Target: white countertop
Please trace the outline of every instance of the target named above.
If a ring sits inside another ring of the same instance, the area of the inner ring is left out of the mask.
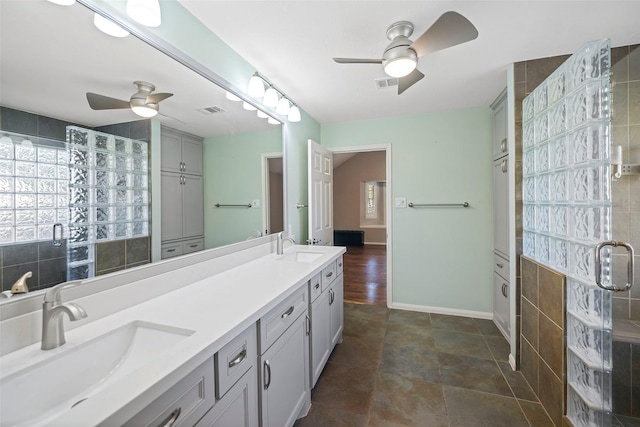
[[[285,254],[294,251],[323,253],[324,255],[311,262],[299,262],[284,260],[282,256],[271,254],[223,272],[74,329],[66,333],[66,344],[56,350],[42,351],[38,343],[0,357],[0,374],[4,377],[67,350],[90,339],[135,321],[144,321],[196,331],[191,335],[157,356],[146,365],[70,410],[51,424],[62,426],[119,425],[148,405],[179,380],[209,358],[234,337],[251,325],[320,270],[345,251],[345,247],[304,246],[286,247]]]

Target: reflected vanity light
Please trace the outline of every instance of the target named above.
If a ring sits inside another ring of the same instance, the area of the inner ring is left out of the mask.
[[[100,30],[106,34],[111,36],[120,38],[128,36],[129,32],[110,20],[96,13],[94,15],[94,25]]]
[[[269,116],[267,120],[268,123],[273,125],[277,125],[282,123],[281,122],[277,120],[272,117]]]
[[[257,110],[257,116],[260,118],[267,118],[269,117],[266,113],[261,110]]]
[[[235,102],[242,101],[242,99],[232,93],[228,91],[226,91],[226,99],[230,100]]]
[[[145,26],[152,27],[158,27],[161,23],[161,17],[160,6],[158,0],[127,0],[126,11],[129,16],[137,22]]]
[[[250,111],[254,111],[258,109],[254,106],[245,101],[243,101],[243,107],[244,109]]]

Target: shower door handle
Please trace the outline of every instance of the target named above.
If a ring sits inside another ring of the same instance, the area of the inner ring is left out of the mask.
[[[634,276],[634,249],[630,244],[620,241],[605,241],[597,244],[595,250],[595,281],[598,286],[603,289],[616,292],[621,292],[628,291],[633,286]],[[624,287],[619,287],[613,284],[609,287],[602,284],[602,280],[601,275],[602,271],[601,260],[601,251],[605,246],[618,247],[624,247],[627,251],[627,282]]]

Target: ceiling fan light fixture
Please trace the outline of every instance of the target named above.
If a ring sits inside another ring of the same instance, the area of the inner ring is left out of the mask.
[[[157,0],[127,0],[126,11],[129,16],[137,22],[145,26],[152,27],[158,27],[161,23],[161,15],[159,1]]]
[[[290,110],[290,104],[288,99],[284,97],[282,97],[278,103],[276,110],[277,113],[283,115],[287,116]]]
[[[95,12],[94,17],[94,25],[101,31],[106,34],[111,36],[120,38],[128,36],[130,33],[112,21]]]
[[[263,102],[264,105],[268,107],[276,107],[278,104],[278,92],[271,86],[269,86],[264,95]]]
[[[142,105],[131,105],[131,108],[134,113],[142,117],[147,118],[152,118],[158,114],[158,104],[144,104]]]
[[[409,58],[403,58],[401,57],[390,60],[384,64],[384,69],[385,73],[392,77],[399,78],[404,77],[411,73],[416,67],[417,63],[415,59]]]
[[[295,104],[290,107],[288,115],[288,120],[291,122],[300,122],[301,120],[301,116],[299,108],[298,108]]]
[[[251,78],[249,82],[248,91],[249,96],[256,98],[261,98],[265,96],[264,81],[256,72]]]

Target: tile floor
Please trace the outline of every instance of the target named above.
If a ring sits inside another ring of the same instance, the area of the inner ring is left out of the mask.
[[[388,309],[384,307],[345,303],[344,317],[345,323],[343,342],[336,347],[312,394],[312,407],[307,417],[297,421],[295,427],[322,426],[439,426],[463,427],[480,426],[549,426],[553,425],[528,384],[520,373],[512,371],[507,361],[509,346],[492,321],[459,317]]]

